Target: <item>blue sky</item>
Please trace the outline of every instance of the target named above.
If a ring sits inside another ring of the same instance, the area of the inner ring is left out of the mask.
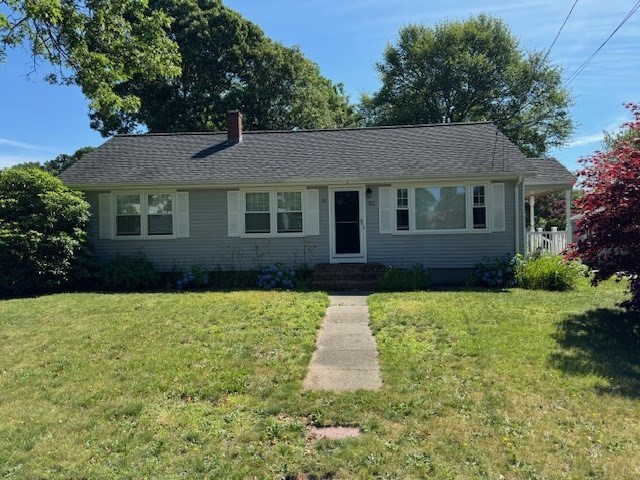
[[[396,40],[398,29],[409,23],[435,24],[442,21],[461,19],[483,12],[498,16],[507,22],[524,50],[544,50],[548,48],[573,4],[573,0],[522,0],[515,2],[500,0],[475,1],[465,0],[407,0],[392,2],[388,0],[272,0],[268,1],[228,0],[224,3],[260,26],[268,36],[287,45],[299,45],[306,56],[318,64],[323,75],[343,84],[354,103],[362,92],[373,92],[381,86],[373,64],[380,59],[385,45]],[[77,87],[47,85],[41,78],[48,72],[46,65],[27,78],[33,66],[29,56],[22,48],[9,51],[8,61],[0,66],[0,168],[24,161],[46,161],[61,153],[72,153],[80,147],[101,144],[105,139],[89,128],[88,103]],[[601,147],[602,130],[612,131],[630,118],[622,103],[640,100],[640,56],[637,51],[640,35],[640,14],[635,14],[617,33],[569,87],[574,97],[571,114],[578,127],[566,146],[550,152],[572,170],[577,169],[577,158],[590,154]],[[604,41],[635,4],[637,0],[579,0],[550,55],[552,61],[562,66],[567,78]]]

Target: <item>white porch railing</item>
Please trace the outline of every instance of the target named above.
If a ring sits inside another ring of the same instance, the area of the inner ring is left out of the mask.
[[[527,253],[531,254],[534,253],[541,252],[553,254],[559,254],[567,247],[568,241],[568,232],[555,230],[551,231],[543,231],[537,228],[535,232],[526,231],[526,236],[527,240],[526,244],[528,249]]]

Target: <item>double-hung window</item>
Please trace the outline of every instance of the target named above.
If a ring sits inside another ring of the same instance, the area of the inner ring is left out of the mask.
[[[270,192],[245,192],[245,233],[250,234],[271,233]]]
[[[114,194],[115,200],[115,236],[123,238],[131,237],[148,238],[168,238],[174,236],[174,207],[175,201],[173,193],[128,193],[124,194]]]
[[[136,195],[130,194],[122,195],[118,194],[116,197],[116,236],[140,236],[142,232],[141,199],[141,195]]]
[[[276,192],[277,204],[277,233],[301,233],[303,230],[302,191],[289,191],[285,192]]]
[[[452,185],[422,185],[395,187],[392,191],[392,198],[395,198],[395,206],[392,202],[396,220],[395,231],[399,233],[448,233],[479,231],[489,231],[487,220],[489,207],[488,194],[489,189],[488,185],[466,184]]]
[[[397,230],[402,231],[409,230],[410,227],[409,222],[409,188],[398,188],[396,191],[396,226]]]
[[[271,190],[267,191],[243,191],[244,219],[244,234],[248,236],[297,235],[302,234],[304,229],[303,200],[303,190]]]
[[[478,186],[473,186],[472,212],[473,224],[473,229],[487,229],[487,217],[486,188],[483,184]]]
[[[173,235],[173,196],[170,194],[150,194],[146,196],[147,198],[147,232],[149,236],[164,235]]]

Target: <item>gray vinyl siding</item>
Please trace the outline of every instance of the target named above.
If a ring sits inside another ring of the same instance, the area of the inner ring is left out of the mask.
[[[378,196],[378,187],[372,187],[372,199],[375,203],[367,202],[367,252],[368,262],[397,266],[409,266],[416,263],[423,263],[426,267],[435,269],[444,268],[450,269],[471,268],[486,256],[495,256],[515,253],[515,233],[514,182],[505,182],[505,231],[492,233],[424,234],[404,234],[396,235],[379,233]]]
[[[262,238],[256,239],[229,237],[227,231],[227,190],[189,190],[189,205],[190,227],[189,238],[141,240],[115,240],[99,239],[98,202],[98,194],[107,192],[87,192],[86,197],[91,206],[91,217],[89,233],[94,250],[99,260],[104,261],[111,259],[117,254],[132,255],[141,252],[161,270],[188,268],[195,265],[205,268],[215,268],[239,270],[247,270],[277,262],[284,262],[288,265],[297,266],[328,262],[329,254],[327,192],[327,187],[320,189],[320,235],[303,238]]]
[[[329,262],[329,203],[327,187],[319,187],[320,235],[303,238],[249,238],[229,237],[227,231],[227,191],[223,189],[201,189],[189,191],[190,238],[151,240],[111,240],[99,239],[98,194],[108,192],[87,192],[86,197],[90,204],[92,215],[89,228],[90,239],[97,257],[102,261],[109,260],[117,254],[132,255],[142,252],[161,270],[182,269],[197,265],[203,268],[216,268],[240,270],[252,269],[277,262],[284,262],[288,265],[297,266]],[[515,253],[515,198],[521,198],[521,191],[516,195],[514,191],[515,182],[505,182],[505,231],[493,233],[436,234],[393,235],[379,233],[379,214],[378,187],[372,185],[372,199],[366,199],[366,245],[368,262],[399,266],[408,266],[419,262],[432,269],[470,269],[484,257]],[[524,233],[520,232],[520,243],[521,249],[524,241]],[[523,219],[521,210],[520,225]]]

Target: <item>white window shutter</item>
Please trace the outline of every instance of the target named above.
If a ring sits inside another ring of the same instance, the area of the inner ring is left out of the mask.
[[[111,239],[112,237],[113,214],[112,213],[112,198],[111,194],[99,194],[99,239]]]
[[[319,235],[319,189],[306,189],[304,220],[304,231],[306,235]]]
[[[189,238],[189,192],[178,192],[176,195],[177,231],[177,238]]]
[[[241,232],[240,231],[240,191],[228,191],[227,194],[228,220],[228,237],[239,237]]]
[[[392,187],[379,187],[378,191],[379,193],[379,234],[388,234],[392,233]]]
[[[505,185],[502,183],[495,183],[491,185],[492,191],[492,223],[493,231],[505,231]]]

